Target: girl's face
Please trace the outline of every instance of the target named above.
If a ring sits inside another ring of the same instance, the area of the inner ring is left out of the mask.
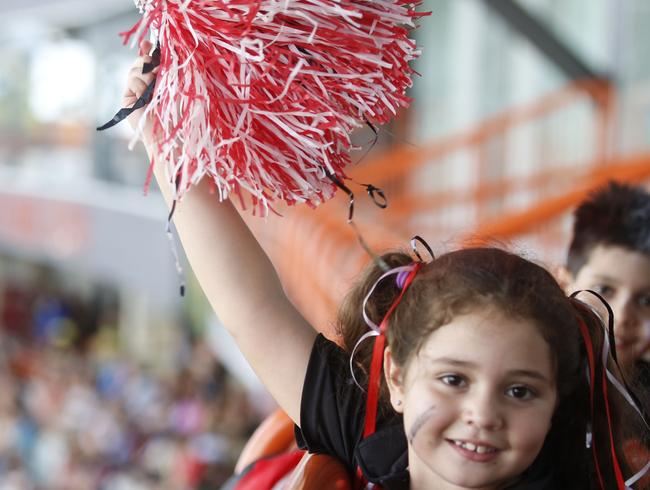
[[[483,310],[457,316],[452,322],[433,331],[418,353],[402,368],[393,363],[390,350],[386,350],[385,365],[393,407],[404,416],[405,429],[409,444],[409,468],[412,489],[434,488],[438,490],[455,489],[496,490],[515,480],[534,461],[541,449],[550,427],[557,399],[555,376],[549,346],[531,321],[506,317],[499,309],[487,308]]]

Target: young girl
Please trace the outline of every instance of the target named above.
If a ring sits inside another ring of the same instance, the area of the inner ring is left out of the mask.
[[[535,264],[501,250],[484,248],[455,251],[425,264],[414,260],[406,253],[392,253],[382,257],[390,272],[373,265],[343,304],[339,320],[343,349],[316,333],[289,301],[270,262],[230,202],[219,202],[203,180],[177,204],[174,221],[189,260],[210,303],[276,401],[296,423],[298,443],[310,451],[335,455],[361,480],[389,489],[624,489],[623,479],[630,476],[618,449],[617,430],[610,421],[632,410],[616,396],[603,392],[604,372],[600,354],[605,338],[602,327],[588,307],[566,297],[551,275]],[[131,106],[156,74],[142,75],[142,65],[151,58],[142,55],[130,73],[123,106]],[[153,169],[167,202],[171,204],[169,179],[161,168]],[[144,143],[155,162],[156,143],[145,120]],[[138,124],[140,110],[130,116],[132,126]],[[380,392],[377,366],[384,364]],[[148,52],[151,46],[143,42],[142,52]]]

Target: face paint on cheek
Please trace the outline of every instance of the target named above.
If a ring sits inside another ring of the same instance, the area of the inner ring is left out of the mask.
[[[409,443],[413,444],[413,442],[418,433],[427,422],[433,417],[434,413],[437,409],[437,405],[433,405],[426,410],[416,418],[410,429],[408,433],[408,437]]]

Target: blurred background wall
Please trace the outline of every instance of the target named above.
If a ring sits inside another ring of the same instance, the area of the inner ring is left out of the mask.
[[[139,17],[130,0],[0,0],[0,383],[3,392],[0,419],[0,488],[198,488],[225,479],[251,429],[274,407],[208,307],[188,268],[179,276],[166,230],[167,212],[155,186],[143,197],[147,163],[141,147],[128,151],[130,131],[125,124],[99,134],[94,129],[118,110],[123,84],[135,52],[122,46],[117,33],[130,27]],[[589,190],[612,178],[647,184],[650,172],[650,4],[644,0],[425,0],[422,9],[432,11],[415,34],[424,53],[417,62],[412,107],[375,138],[369,131],[356,135],[360,144],[372,150],[349,172],[357,181],[377,184],[387,192],[390,207],[382,211],[360,197],[354,221],[373,249],[406,244],[411,235],[420,234],[440,252],[473,240],[497,240],[553,267],[563,261],[572,206]],[[336,303],[367,258],[353,229],[346,224],[347,198],[340,195],[319,209],[282,209],[283,218],[248,219],[277,265],[297,305],[319,329],[330,332]],[[178,293],[183,276],[188,282],[186,298]]]

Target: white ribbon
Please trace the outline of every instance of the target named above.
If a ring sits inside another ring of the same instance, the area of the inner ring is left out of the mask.
[[[609,356],[610,358],[611,348],[608,329],[605,324],[598,311],[592,305],[583,302],[595,315],[599,319],[604,332],[604,340],[601,359],[602,364],[605,369],[607,379],[612,385],[634,409],[638,413],[647,429],[650,430],[641,410],[636,403],[626,388],[613,374],[607,367]],[[650,469],[650,460],[642,469],[634,475],[625,481],[626,489],[632,490],[632,485],[642,478]]]
[[[363,318],[370,330],[360,337],[356,343],[351,353],[349,362],[350,370],[354,382],[362,391],[366,391],[360,384],[355,376],[353,362],[356,352],[362,343],[367,339],[371,337],[375,337],[381,335],[381,329],[368,317],[366,309],[367,303],[375,290],[379,283],[387,277],[392,275],[396,275],[404,271],[411,272],[415,266],[414,262],[411,264],[397,267],[388,271],[381,275],[373,285],[364,299],[362,308]]]

